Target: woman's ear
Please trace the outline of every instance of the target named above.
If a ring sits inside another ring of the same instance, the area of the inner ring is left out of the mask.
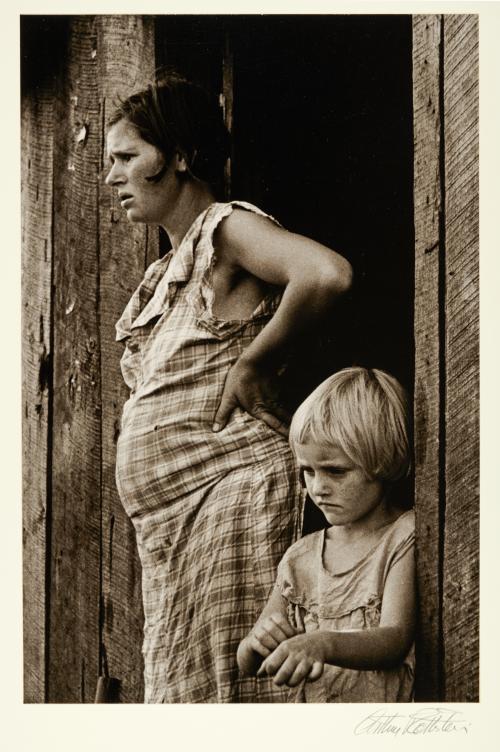
[[[189,169],[185,155],[177,151],[174,158],[175,160],[175,173],[188,173]]]

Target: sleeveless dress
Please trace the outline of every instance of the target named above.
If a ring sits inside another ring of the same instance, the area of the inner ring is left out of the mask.
[[[117,324],[117,338],[126,344],[120,367],[131,394],[124,407],[117,449],[116,480],[121,501],[135,528],[142,567],[144,622],[145,703],[247,702],[284,702],[287,695],[268,680],[240,677],[236,662],[237,645],[254,625],[272,589],[279,560],[299,534],[302,517],[303,494],[292,454],[285,439],[238,407],[234,410],[226,427],[216,434],[211,429],[228,370],[271,318],[281,300],[281,288],[271,287],[248,320],[218,321],[212,313],[213,292],[210,279],[214,262],[213,234],[218,224],[237,207],[263,215],[259,209],[243,202],[214,203],[195,220],[176,251],[151,264]]]
[[[368,629],[379,626],[384,585],[391,567],[405,555],[414,555],[415,523],[413,510],[409,510],[387,526],[378,542],[363,558],[347,571],[333,574],[324,567],[323,558],[326,531],[322,530],[306,536],[295,543],[285,555],[278,568],[277,586],[286,602],[289,622],[302,632]],[[400,665],[390,670],[353,670],[326,664],[322,677],[316,682],[303,682],[296,688],[289,690],[289,702],[323,703],[376,702],[382,703],[411,702],[413,698],[415,656],[413,645]]]

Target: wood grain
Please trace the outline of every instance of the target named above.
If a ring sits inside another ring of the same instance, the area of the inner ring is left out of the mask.
[[[153,20],[146,17],[124,16],[104,16],[98,22],[97,55],[99,94],[102,110],[101,148],[103,161],[99,193],[100,295],[100,321],[102,400],[102,587],[101,673],[120,680],[119,701],[134,703],[143,702],[143,666],[141,650],[143,635],[143,619],[141,589],[141,571],[133,528],[123,509],[117,494],[115,480],[116,441],[118,437],[122,407],[129,395],[121,375],[119,363],[124,345],[115,342],[115,325],[131,295],[141,280],[146,266],[158,257],[158,232],[153,228],[129,223],[111,188],[103,184],[108,167],[104,158],[106,122],[111,114],[117,95],[125,96],[143,87],[153,76],[155,65]]]
[[[446,216],[446,512],[444,549],[443,597],[444,676],[446,700],[450,702],[470,702],[479,700],[479,307],[478,122],[478,18],[473,15],[445,15],[444,20],[444,61]]]
[[[234,59],[232,35],[228,29],[225,34],[224,47],[224,53],[222,63],[223,72],[222,77],[222,93],[221,95],[223,106],[224,121],[229,134],[232,134],[233,126],[234,94]],[[226,162],[224,173],[224,180],[225,200],[228,201],[232,198],[232,164],[234,157],[232,148],[231,153]]]
[[[52,489],[51,597],[48,681],[48,701],[53,702],[93,702],[98,671],[101,493],[101,402],[99,320],[99,266],[96,224],[101,138],[101,125],[96,83],[95,38],[95,17],[73,16],[70,21],[66,77],[58,83],[54,132],[55,149],[54,158],[54,411]]]
[[[415,504],[417,528],[417,556],[419,603],[419,631],[417,645],[416,699],[431,700],[440,699],[440,612],[441,508],[440,491],[440,412],[441,408],[440,373],[440,257],[444,252],[440,235],[441,196],[440,161],[440,16],[418,16],[413,17],[414,142],[415,279]]]
[[[23,379],[22,384],[23,419],[23,528],[24,702],[39,703],[45,701],[46,623],[46,564],[47,530],[49,512],[47,480],[50,457],[50,392],[52,385],[51,314],[52,225],[53,92],[50,81],[27,93],[22,100],[22,290],[23,301],[22,324]]]

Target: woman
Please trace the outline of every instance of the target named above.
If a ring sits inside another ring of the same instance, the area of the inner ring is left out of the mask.
[[[145,702],[283,702],[285,695],[269,681],[239,677],[235,651],[263,607],[273,583],[277,563],[300,531],[302,490],[286,440],[287,425],[273,385],[293,341],[311,331],[350,284],[350,265],[339,255],[313,241],[287,232],[256,207],[241,202],[217,203],[215,190],[229,149],[219,107],[202,89],[179,77],[171,75],[123,101],[111,120],[106,144],[111,166],[106,182],[115,189],[129,220],[162,226],[168,234],[173,250],[150,266],[117,325],[117,339],[126,342],[121,368],[132,393],[125,405],[117,451],[117,484],[122,502],[135,527],[143,570]]]

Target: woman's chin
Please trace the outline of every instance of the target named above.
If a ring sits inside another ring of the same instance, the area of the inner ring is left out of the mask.
[[[126,210],[126,213],[128,221],[132,223],[137,223],[144,222],[146,221],[139,212],[133,210],[135,209],[131,208]]]

